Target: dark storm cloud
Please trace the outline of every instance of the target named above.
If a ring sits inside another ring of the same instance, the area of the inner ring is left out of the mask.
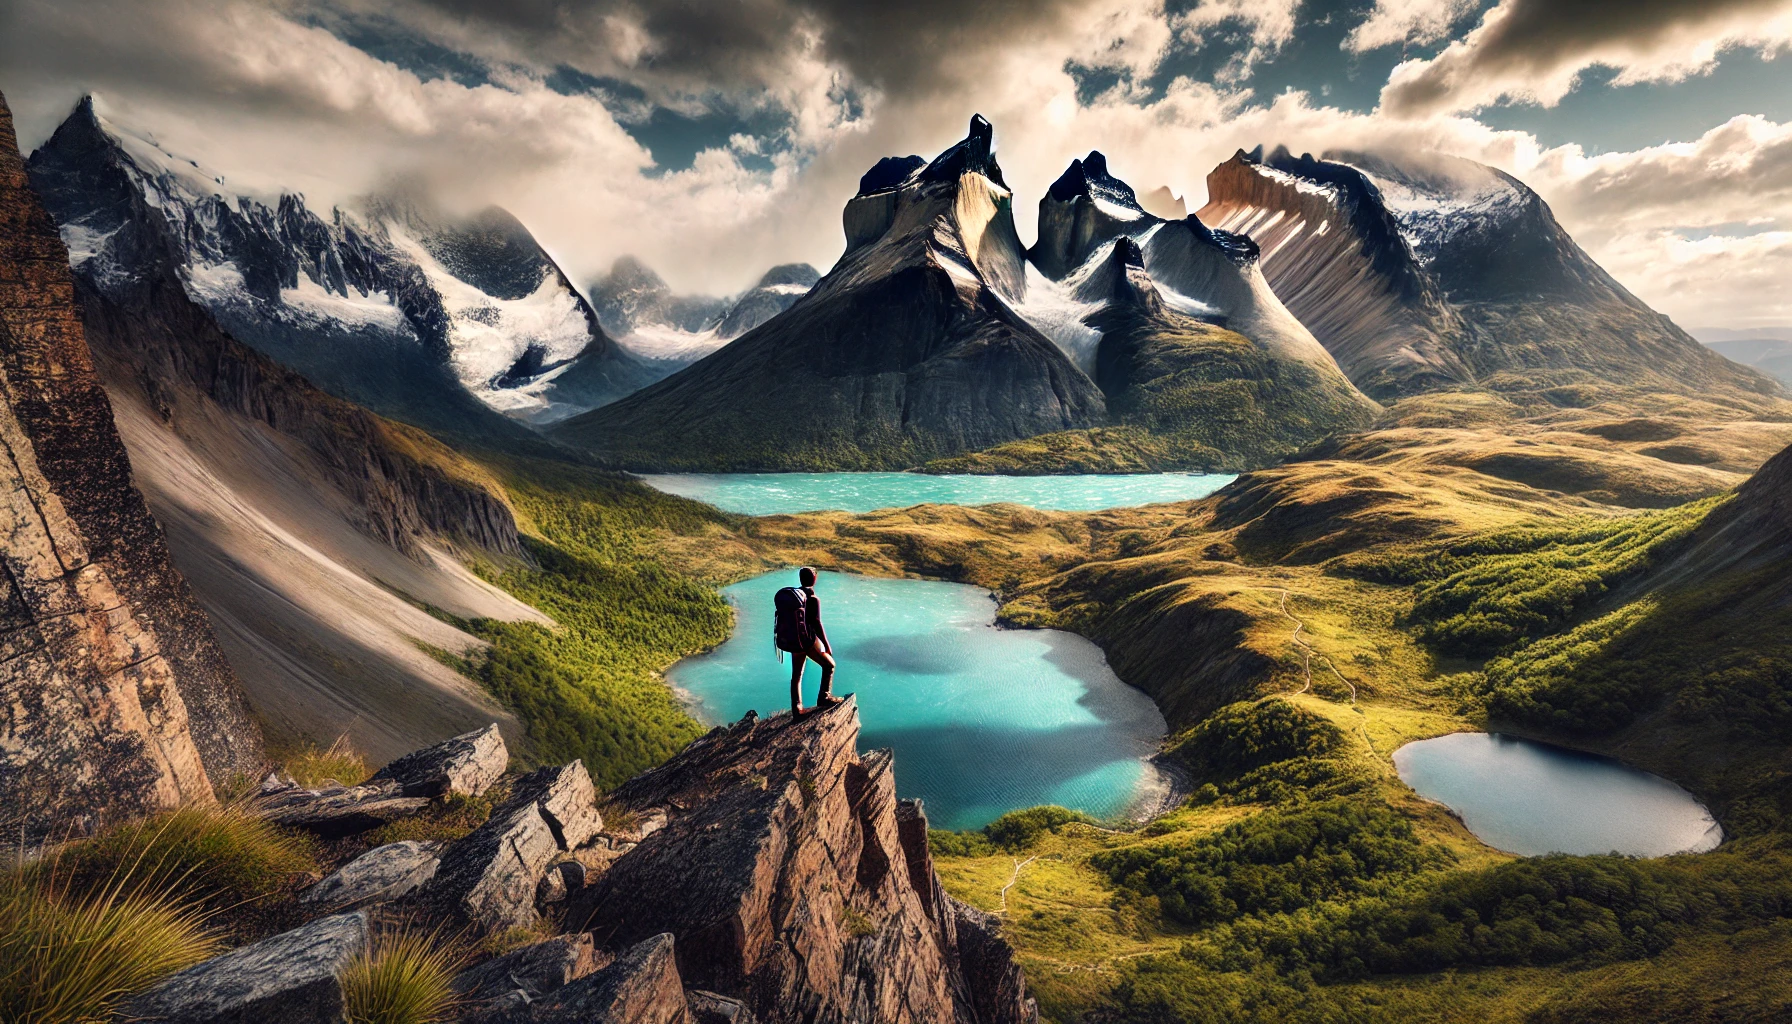
[[[750,88],[775,84],[794,56],[807,53],[842,69],[864,86],[899,95],[954,85],[975,72],[975,53],[1056,32],[1078,0],[995,0],[968,4],[962,0],[912,0],[903,4],[857,0],[669,0],[642,4],[612,0],[520,0],[412,0],[409,11],[426,15],[421,22],[472,40],[483,30],[500,33],[521,52],[554,59],[593,74],[613,74],[627,70],[667,88]]]
[[[1409,114],[1477,107],[1507,95],[1534,97],[1553,103],[1582,69],[1595,64],[1640,70],[1639,79],[1665,68],[1695,68],[1709,60],[1719,47],[1730,42],[1773,43],[1776,33],[1769,25],[1761,35],[1754,28],[1788,12],[1787,0],[1506,0],[1489,13],[1480,27],[1431,61],[1417,62],[1393,78],[1383,95],[1383,105],[1390,113]]]

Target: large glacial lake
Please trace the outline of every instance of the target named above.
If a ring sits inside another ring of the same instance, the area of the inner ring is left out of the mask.
[[[649,474],[640,479],[658,490],[703,501],[728,511],[751,515],[765,515],[830,510],[856,513],[926,503],[969,505],[1010,502],[1045,510],[1088,511],[1203,498],[1235,479],[1233,475],[1172,473],[1121,475],[1001,476],[973,475],[936,475],[892,472],[838,473]]]
[[[1400,777],[1421,795],[1456,810],[1469,830],[1493,848],[1525,856],[1559,853],[1590,855],[1615,852],[1642,857],[1711,850],[1722,841],[1723,832],[1707,810],[1689,793],[1669,781],[1611,759],[1526,740],[1485,733],[1459,733],[1407,744],[1394,752],[1393,759]]]
[[[1117,679],[1097,647],[1082,637],[1060,631],[998,629],[993,596],[979,588],[949,583],[822,573],[817,588],[823,604],[823,619],[839,663],[834,692],[857,694],[862,724],[860,749],[893,748],[898,795],[923,799],[933,828],[977,829],[1009,810],[1045,804],[1065,805],[1101,818],[1120,818],[1161,796],[1163,781],[1148,761],[1166,732],[1165,721],[1150,699]],[[737,611],[734,635],[714,651],[678,662],[668,675],[709,725],[736,721],[750,709],[764,717],[788,707],[790,665],[777,662],[772,642],[773,593],[796,582],[794,570],[759,576],[723,590]],[[813,705],[821,673],[811,663],[804,679],[804,706]]]

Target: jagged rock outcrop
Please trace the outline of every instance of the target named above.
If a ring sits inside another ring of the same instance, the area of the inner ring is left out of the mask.
[[[128,1019],[154,1024],[331,1024],[344,1019],[344,998],[338,974],[366,949],[369,941],[367,915],[357,912],[322,918],[292,930],[230,952],[179,972],[129,1004]]]
[[[1329,153],[1322,159],[1278,149],[1266,156],[1259,150],[1238,153],[1208,176],[1209,203],[1200,213],[1207,222],[1254,237],[1263,251],[1263,271],[1278,295],[1332,352],[1358,386],[1375,397],[1392,397],[1461,384],[1484,383],[1502,373],[1591,375],[1596,380],[1683,393],[1731,392],[1746,401],[1782,393],[1776,382],[1714,355],[1618,284],[1571,240],[1536,193],[1511,176],[1471,161],[1448,156]]]
[[[353,835],[419,812],[436,800],[453,795],[474,797],[486,791],[503,775],[510,757],[496,722],[402,756],[381,769],[362,784],[311,790],[275,776],[263,783],[257,806],[261,815],[286,827],[304,829],[329,838]],[[541,800],[540,785],[528,789],[528,800]]]
[[[790,308],[702,361],[620,402],[559,424],[551,435],[626,468],[759,470],[899,468],[1009,440],[1100,423],[1106,411],[1095,384],[1010,305],[1026,294],[1024,254],[1014,231],[1010,195],[991,151],[991,127],[979,116],[966,139],[923,168],[904,160],[874,168],[844,212],[849,249],[830,272]]]
[[[417,901],[430,912],[465,925],[483,935],[532,925],[537,918],[536,898],[540,882],[554,859],[590,839],[603,825],[595,805],[595,789],[581,761],[562,766],[543,768],[516,781],[510,797],[477,830],[451,845],[443,855],[435,876],[418,892]]]
[[[333,872],[301,894],[299,903],[318,912],[333,913],[394,901],[412,892],[433,877],[440,860],[442,842],[407,840],[374,848]]]
[[[560,269],[513,216],[494,207],[465,220],[446,216],[415,194],[393,194],[365,202],[356,210],[312,211],[301,195],[249,196],[226,191],[223,176],[167,152],[149,135],[104,119],[88,97],[30,159],[31,175],[71,245],[76,269],[107,296],[162,268],[174,268],[183,289],[236,337],[337,396],[438,433],[490,445],[530,448],[537,444],[530,432],[505,417],[550,419],[606,402],[653,379],[654,372],[615,346]]]
[[[471,797],[480,795],[497,782],[508,766],[509,752],[498,726],[494,723],[483,728],[465,733],[398,758],[384,766],[371,777],[370,781],[390,781],[398,784],[405,796],[430,798],[454,795]]]
[[[686,1024],[691,1018],[675,954],[675,939],[670,933],[652,936],[619,954],[611,964],[596,972],[551,992],[547,997],[522,1012],[514,1011],[499,1018],[507,1024]]]
[[[111,406],[95,375],[64,245],[28,182],[6,105],[0,99],[0,443],[5,449],[0,485],[6,495],[4,639],[0,725],[0,804],[11,828],[34,834],[72,829],[212,797],[212,782],[259,771],[262,739],[208,623],[170,559],[163,537],[132,480],[129,460],[113,423]]]
[[[469,1015],[477,1019],[523,1010],[543,997],[608,965],[613,958],[596,952],[590,934],[577,933],[558,937],[518,949],[486,961],[455,976],[452,986]]]
[[[668,823],[617,858],[566,906],[567,927],[590,929],[600,947],[620,954],[663,932],[675,936],[674,952],[682,985],[741,1000],[761,1020],[830,1022],[975,1021],[981,1024],[1030,1020],[1034,1012],[1019,975],[1001,966],[1000,939],[987,928],[960,946],[960,914],[940,891],[926,846],[925,817],[917,806],[896,801],[890,753],[857,754],[857,706],[850,701],[794,722],[785,714],[763,722],[751,714],[732,727],[715,729],[665,765],[621,786],[610,798],[630,810],[665,809]]]

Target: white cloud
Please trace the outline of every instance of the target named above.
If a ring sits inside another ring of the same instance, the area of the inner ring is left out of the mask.
[[[1348,34],[1342,45],[1346,51],[1360,53],[1386,46],[1403,43],[1434,43],[1446,37],[1453,25],[1476,7],[1476,0],[1378,0],[1367,18]]]

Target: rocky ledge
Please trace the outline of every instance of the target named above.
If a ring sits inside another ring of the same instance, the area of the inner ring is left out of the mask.
[[[467,734],[400,759],[362,786],[311,792],[270,779],[261,798],[270,818],[339,837],[445,800],[503,793],[485,824],[452,843],[406,841],[372,849],[331,874],[300,899],[319,919],[187,970],[137,1000],[139,1019],[221,1023],[279,1005],[282,1024],[340,1023],[344,1010],[335,971],[366,946],[368,930],[398,920],[469,936],[553,935],[470,967],[455,980],[461,1019],[499,1024],[697,1024],[801,1021],[810,1024],[1021,1024],[1038,1020],[1025,980],[994,919],[946,896],[933,867],[920,803],[896,800],[891,752],[857,753],[859,714],[851,699],[828,710],[761,720],[753,713],[694,742],[670,762],[619,787],[602,806],[580,762],[501,779],[509,757],[495,728]]]

